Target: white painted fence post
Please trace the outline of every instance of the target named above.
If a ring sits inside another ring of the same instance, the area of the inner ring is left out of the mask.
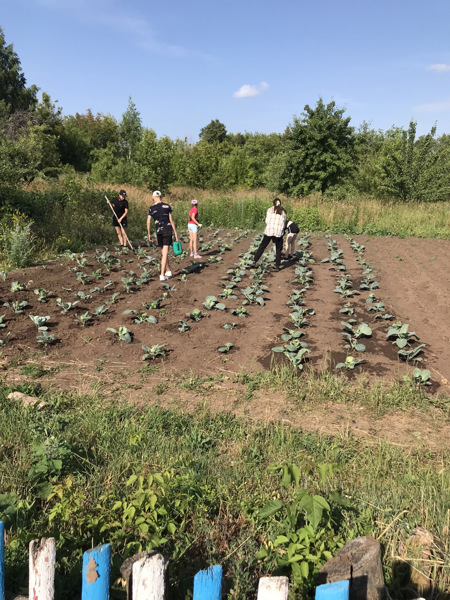
[[[288,600],[288,595],[289,581],[288,577],[282,576],[278,577],[263,577],[259,580],[257,600]]]
[[[167,596],[167,579],[169,562],[162,554],[149,554],[134,563],[132,569],[132,600],[165,600]]]
[[[56,550],[56,543],[54,538],[43,538],[40,540],[34,540],[29,543],[29,598],[33,600],[54,600],[54,583]]]

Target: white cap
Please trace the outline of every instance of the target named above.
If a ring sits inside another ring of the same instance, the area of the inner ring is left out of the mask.
[[[157,190],[153,192],[152,196],[155,197],[161,197],[161,192]]]

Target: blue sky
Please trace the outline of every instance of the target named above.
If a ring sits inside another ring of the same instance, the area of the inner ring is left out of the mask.
[[[333,100],[351,117],[351,124],[357,127],[365,120],[375,128],[385,130],[393,126],[407,127],[411,117],[418,122],[418,133],[427,133],[436,121],[438,134],[450,133],[450,2],[445,0],[294,0],[15,0],[0,0],[0,23],[8,43],[13,43],[29,85],[34,83],[62,106],[64,114],[84,113],[89,108],[95,113],[111,114],[119,120],[131,97],[141,115],[144,126],[154,129],[158,135],[197,141],[199,130],[213,119],[221,120],[230,132],[282,132],[295,115],[300,115],[306,103],[314,106],[320,96],[326,102]]]

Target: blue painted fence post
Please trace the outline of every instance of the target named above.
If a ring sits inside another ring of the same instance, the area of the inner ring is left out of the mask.
[[[109,544],[105,544],[94,548],[88,551],[83,554],[82,585],[82,600],[109,600],[109,585],[111,558],[111,548]]]
[[[315,600],[349,600],[349,580],[344,580],[335,582],[321,585],[316,588]]]
[[[221,600],[222,596],[222,566],[216,565],[205,570],[200,571],[195,575],[194,580],[193,600]]]
[[[4,523],[0,520],[0,600],[5,600],[5,591],[4,570]]]

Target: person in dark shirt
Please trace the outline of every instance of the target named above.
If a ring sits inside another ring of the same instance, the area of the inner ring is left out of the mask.
[[[147,224],[148,239],[150,243],[154,240],[151,235],[151,220],[155,220],[156,234],[158,246],[161,248],[161,268],[160,281],[165,281],[172,276],[168,258],[168,252],[169,248],[172,244],[172,233],[178,242],[178,237],[172,215],[172,209],[169,204],[163,202],[161,192],[157,190],[153,192],[153,205],[148,209]]]
[[[290,260],[295,254],[295,243],[297,236],[299,232],[299,229],[296,223],[292,221],[287,221],[285,231],[287,234],[285,245],[285,259]]]
[[[119,242],[122,247],[127,247],[127,238],[125,230],[126,230],[127,226],[128,202],[126,198],[127,195],[125,190],[121,189],[119,193],[118,197],[114,198],[111,204],[113,209],[114,209],[115,215],[113,215],[113,219],[112,223],[116,230]]]

